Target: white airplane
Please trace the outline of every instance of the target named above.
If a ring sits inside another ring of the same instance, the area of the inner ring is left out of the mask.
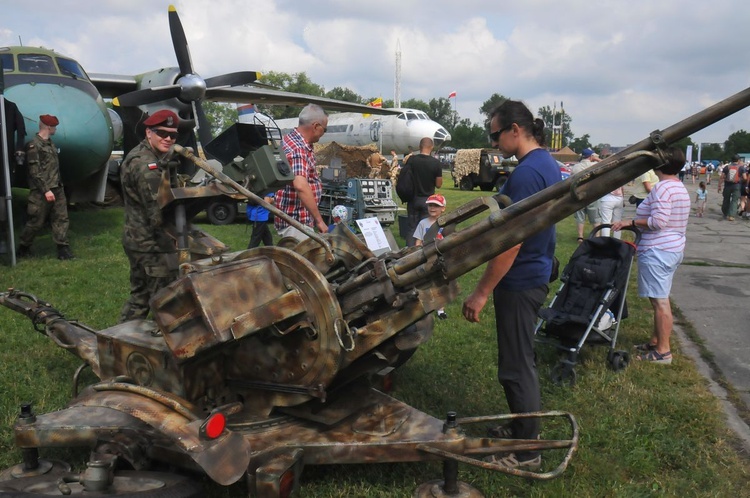
[[[335,142],[344,145],[362,146],[375,143],[382,152],[389,153],[392,149],[399,155],[419,150],[419,141],[426,136],[433,139],[436,150],[452,138],[444,127],[429,118],[423,111],[404,108],[396,108],[388,110],[401,112],[396,115],[377,116],[373,115],[367,116],[359,113],[345,112],[329,114],[327,131],[319,143]],[[283,136],[298,125],[298,118],[278,119],[276,123]],[[239,110],[239,122],[252,122],[253,119],[270,120],[267,116],[249,111],[248,107],[244,107],[248,112],[243,113],[242,106]]]

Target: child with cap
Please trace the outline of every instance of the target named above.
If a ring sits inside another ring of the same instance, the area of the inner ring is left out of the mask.
[[[440,194],[434,194],[429,196],[426,202],[428,212],[428,216],[420,221],[416,228],[413,236],[415,240],[415,246],[422,246],[425,242],[429,242],[433,240],[439,240],[443,238],[442,233],[442,226],[438,231],[434,238],[435,239],[425,240],[428,231],[441,215],[445,212],[446,206],[446,202],[445,197]],[[447,315],[443,308],[436,310],[437,317],[441,319],[446,319]]]

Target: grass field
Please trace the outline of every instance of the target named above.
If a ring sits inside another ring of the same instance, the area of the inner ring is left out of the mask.
[[[543,483],[461,466],[459,477],[482,490],[487,497],[516,496],[543,497],[630,497],[653,496],[716,497],[750,496],[750,465],[725,425],[723,412],[691,361],[680,354],[680,345],[672,346],[677,356],[671,367],[634,363],[618,374],[607,368],[606,347],[585,346],[577,371],[577,385],[570,387],[555,386],[548,378],[558,358],[552,348],[540,346],[538,353],[544,410],[570,411],[577,418],[581,433],[580,448],[567,471],[560,478]],[[38,238],[35,247],[38,256],[11,268],[0,265],[0,288],[20,288],[50,302],[70,319],[77,319],[98,330],[115,324],[128,292],[128,268],[121,244],[122,209],[71,211],[71,241],[77,260],[59,262],[48,233]],[[396,375],[394,396],[440,419],[452,409],[462,416],[488,415],[508,412],[496,375],[494,327],[490,309],[485,310],[481,324],[471,324],[460,318],[461,301],[473,289],[482,267],[459,279],[460,296],[446,308],[450,319],[437,322],[434,335]],[[72,374],[78,365],[77,359],[34,331],[31,321],[4,308],[0,309],[0,469],[20,462],[20,454],[13,446],[12,428],[21,402],[32,400],[39,413],[62,408],[70,398]],[[442,468],[436,463],[307,467],[303,476],[301,497],[407,497],[423,482],[442,477]],[[630,286],[629,316],[620,329],[619,347],[626,350],[649,337],[652,315],[648,302],[635,296],[634,284]],[[250,232],[244,223],[221,227],[203,225],[208,232],[237,249],[246,247]],[[558,224],[558,258],[565,264],[576,247],[574,223],[569,218]],[[442,191],[448,199],[448,210],[485,193],[454,190],[448,176]],[[206,483],[209,497],[241,497],[246,491],[243,483],[226,488]],[[87,452],[42,450],[43,456],[67,459],[80,465]],[[554,466],[551,457],[544,468],[548,470]]]

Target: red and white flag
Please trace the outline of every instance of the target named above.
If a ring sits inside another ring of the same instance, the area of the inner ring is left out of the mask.
[[[451,98],[455,98],[457,96],[457,92],[456,91],[452,91],[449,95],[448,97],[449,99]]]

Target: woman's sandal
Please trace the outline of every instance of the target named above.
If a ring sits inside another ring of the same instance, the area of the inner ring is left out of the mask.
[[[635,350],[644,353],[646,353],[650,351],[654,351],[656,349],[656,345],[655,344],[647,343],[643,343],[641,344],[637,344],[633,346]]]
[[[656,350],[652,350],[642,355],[636,357],[636,360],[666,365],[671,364],[672,360],[672,356],[671,351],[666,352],[662,354],[657,352]]]
[[[580,237],[579,238],[578,236],[577,241],[579,244],[583,242],[584,240],[584,238]]]

